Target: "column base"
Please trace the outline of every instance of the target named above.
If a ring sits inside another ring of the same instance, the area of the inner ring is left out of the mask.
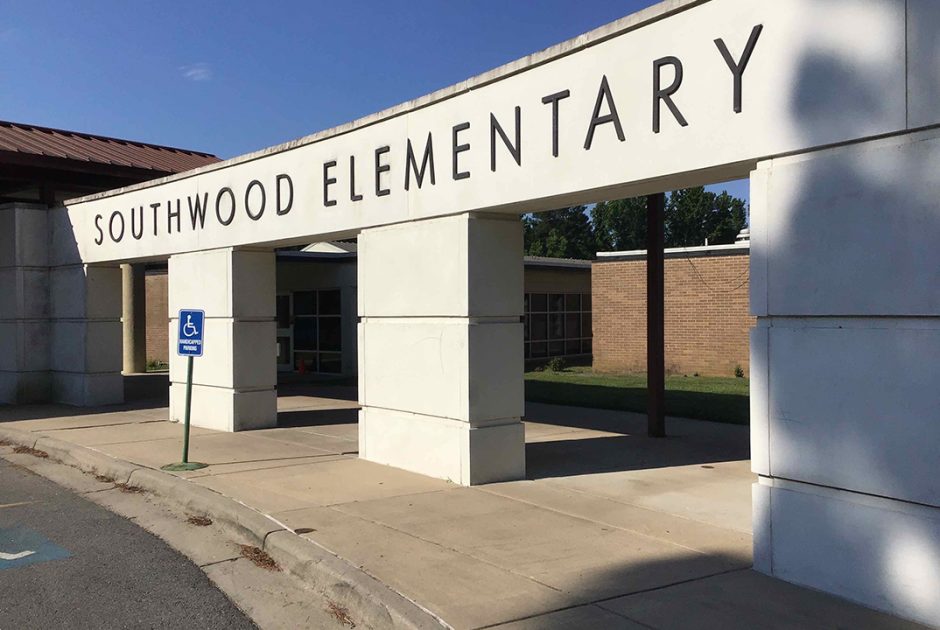
[[[525,447],[524,426],[519,418],[506,419],[476,427],[466,422],[365,406],[359,412],[359,433],[360,457],[369,461],[389,465],[422,474],[451,481],[466,486],[525,479]]]
[[[82,407],[91,407],[120,404],[124,402],[124,386],[123,377],[120,372],[88,373],[74,372],[52,372],[52,398],[53,402]]]
[[[940,508],[777,479],[762,477],[753,487],[754,529],[754,569],[779,579],[831,593],[896,616],[933,626],[940,626],[940,599],[936,596],[940,578]]]
[[[238,391],[233,389],[193,384],[192,388],[191,425],[214,430],[231,432],[275,427],[277,423],[277,398],[275,389],[254,391]],[[186,384],[175,382],[170,384],[170,397],[169,420],[175,422],[183,422],[185,415],[185,398]]]
[[[45,371],[29,372],[20,372],[0,371],[0,404],[23,404],[46,403],[51,400],[52,387],[49,372]]]

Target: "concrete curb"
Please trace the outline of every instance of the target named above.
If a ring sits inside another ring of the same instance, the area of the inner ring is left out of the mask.
[[[0,426],[0,440],[44,451],[52,459],[84,471],[109,477],[117,482],[139,487],[174,502],[188,512],[209,517],[265,550],[284,569],[304,581],[312,590],[356,613],[360,621],[369,628],[390,628],[414,630],[430,630],[451,627],[431,613],[314,541],[302,537],[267,515],[235,500],[171,474],[117,459],[93,449],[44,435]]]

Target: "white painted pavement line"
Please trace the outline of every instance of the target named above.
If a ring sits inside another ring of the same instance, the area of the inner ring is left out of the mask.
[[[4,552],[0,552],[0,560],[11,561],[17,560],[26,557],[33,555],[36,552],[27,550],[18,553],[12,554],[8,554]]]
[[[20,502],[5,504],[0,504],[0,509],[6,508],[10,508],[22,506],[29,505],[37,503],[37,501],[26,501],[24,502]]]

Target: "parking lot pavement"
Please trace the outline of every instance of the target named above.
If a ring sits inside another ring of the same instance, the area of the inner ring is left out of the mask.
[[[142,528],[26,470],[0,459],[0,628],[161,628],[170,627],[227,628],[255,628],[254,624],[214,586],[198,567]]]

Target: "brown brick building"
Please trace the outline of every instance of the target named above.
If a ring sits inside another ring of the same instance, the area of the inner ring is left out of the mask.
[[[749,374],[749,331],[756,321],[749,314],[749,243],[733,245],[671,249],[666,250],[665,273],[665,302],[666,368],[668,373],[732,376],[737,366]],[[593,365],[597,372],[646,372],[646,251],[600,254],[592,269],[593,321]]]

